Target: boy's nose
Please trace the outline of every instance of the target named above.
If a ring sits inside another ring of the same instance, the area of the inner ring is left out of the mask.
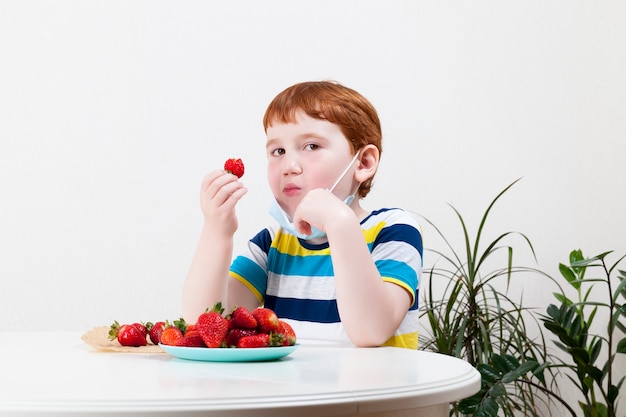
[[[302,170],[301,166],[297,157],[290,157],[284,159],[282,168],[283,172],[284,175],[297,174],[301,173],[303,171]]]

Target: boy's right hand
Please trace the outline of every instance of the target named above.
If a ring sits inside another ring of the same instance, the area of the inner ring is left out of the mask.
[[[201,185],[200,198],[201,207],[205,222],[205,226],[209,227],[212,233],[222,237],[230,237],[234,234],[238,227],[238,221],[236,216],[235,207],[237,203],[248,191],[243,184],[239,181],[238,177],[223,170],[216,170],[206,175]]]

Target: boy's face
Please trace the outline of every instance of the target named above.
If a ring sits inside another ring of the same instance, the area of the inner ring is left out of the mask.
[[[273,123],[267,130],[268,183],[276,199],[290,217],[301,200],[311,190],[319,188],[330,189],[341,174],[350,163],[353,156],[349,143],[338,126],[328,121],[313,118],[302,112],[296,112],[296,123]],[[333,191],[341,200],[347,197],[357,185],[354,179],[354,166],[353,165]]]

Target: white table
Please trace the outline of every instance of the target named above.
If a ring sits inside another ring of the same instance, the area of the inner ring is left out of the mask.
[[[448,416],[448,403],[474,394],[480,388],[480,374],[464,361],[439,354],[395,348],[359,348],[322,342],[302,341],[298,350],[278,361],[249,363],[223,363],[188,361],[165,354],[106,353],[96,351],[80,340],[80,333],[0,332],[0,416],[66,416],[175,415],[179,416],[276,417],[291,416],[312,417],[365,415],[370,416]]]

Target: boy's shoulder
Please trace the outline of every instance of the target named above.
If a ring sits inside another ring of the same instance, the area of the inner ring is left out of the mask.
[[[419,222],[414,215],[402,208],[379,208],[381,209],[374,210],[366,217],[362,223],[364,225],[373,222],[377,223],[383,221],[386,223],[404,223],[416,226],[419,230]]]

